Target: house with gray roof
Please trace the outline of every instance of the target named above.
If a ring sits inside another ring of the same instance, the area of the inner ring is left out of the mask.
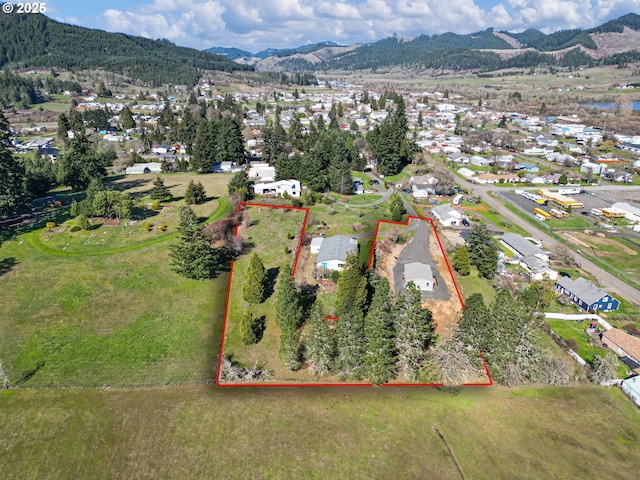
[[[316,261],[316,265],[320,268],[325,268],[331,270],[341,271],[346,262],[347,256],[351,253],[357,254],[358,244],[357,239],[347,236],[338,235],[328,238],[323,238],[319,246]]]
[[[556,282],[554,289],[559,292],[567,296],[583,310],[592,312],[599,311],[613,311],[619,308],[619,301],[587,280],[581,277],[574,280],[568,277],[560,277]]]
[[[549,262],[549,254],[523,236],[509,232],[507,232],[501,237],[500,242],[513,252],[517,254],[521,258],[532,256],[537,257],[545,262]]]

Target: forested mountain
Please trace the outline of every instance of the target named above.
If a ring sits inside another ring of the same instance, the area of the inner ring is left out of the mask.
[[[0,68],[6,64],[20,68],[53,67],[65,69],[89,69],[100,68],[157,85],[168,84],[180,84],[195,85],[202,70],[219,70],[223,71],[252,70],[251,66],[238,64],[223,56],[177,46],[167,40],[154,40],[117,33],[111,33],[60,23],[40,14],[15,15],[0,15]]]
[[[253,63],[258,70],[269,70],[289,72],[368,70],[377,71],[395,68],[421,68],[460,71],[473,70],[483,73],[506,68],[527,68],[543,66],[553,67],[558,66],[573,67],[588,66],[600,63],[609,64],[623,64],[633,61],[635,55],[625,53],[640,49],[637,35],[625,36],[625,29],[640,30],[640,15],[631,13],[589,30],[575,29],[562,30],[547,35],[538,30],[530,29],[520,33],[502,32],[497,33],[491,28],[475,33],[462,35],[449,32],[438,35],[421,35],[413,39],[401,38],[395,35],[370,44],[339,47],[328,42],[290,49],[269,49],[249,57],[243,57],[243,61]],[[603,46],[602,36],[619,36],[614,43],[615,48]],[[510,37],[518,41],[508,42]],[[218,52],[223,49],[209,49]]]

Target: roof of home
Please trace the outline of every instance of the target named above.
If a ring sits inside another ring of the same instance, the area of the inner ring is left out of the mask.
[[[537,273],[546,272],[550,270],[548,263],[538,257],[530,255],[523,258],[522,261],[532,272]]]
[[[515,251],[522,257],[526,257],[540,255],[546,255],[546,253],[540,248],[532,243],[524,237],[518,234],[508,232],[503,235],[501,240]]]
[[[418,262],[412,262],[404,265],[404,277],[407,282],[420,279],[425,279],[431,281],[433,280],[433,274],[430,265],[424,263]]]
[[[339,235],[323,239],[316,261],[317,263],[331,261],[333,260],[346,261],[348,253],[356,251],[358,243],[356,239],[350,237]]]
[[[621,348],[635,359],[640,361],[640,338],[632,336],[621,330],[613,328],[603,333],[602,337],[603,343],[607,343],[606,340],[615,344]],[[612,346],[608,344],[610,348]]]
[[[606,292],[597,287],[592,283],[581,277],[574,280],[568,277],[561,277],[556,283],[589,305],[599,300],[605,296],[611,296]]]

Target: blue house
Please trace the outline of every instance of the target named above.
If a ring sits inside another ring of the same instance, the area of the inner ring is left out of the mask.
[[[567,296],[584,311],[589,311],[593,312],[598,311],[613,311],[618,309],[620,302],[606,292],[597,287],[585,279],[580,277],[574,280],[568,277],[560,277],[555,284],[555,290]]]

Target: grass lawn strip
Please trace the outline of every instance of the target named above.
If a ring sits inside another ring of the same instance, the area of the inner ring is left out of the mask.
[[[432,389],[387,388],[383,389],[291,389],[184,387],[126,390],[17,390],[0,392],[0,438],[5,439],[0,454],[4,478],[211,478],[399,478],[460,478],[450,454],[455,456],[466,479],[637,478],[637,465],[640,460],[640,415],[619,390],[588,386],[576,388],[522,388],[464,389],[457,395]],[[436,425],[446,438],[450,453],[434,429]]]

